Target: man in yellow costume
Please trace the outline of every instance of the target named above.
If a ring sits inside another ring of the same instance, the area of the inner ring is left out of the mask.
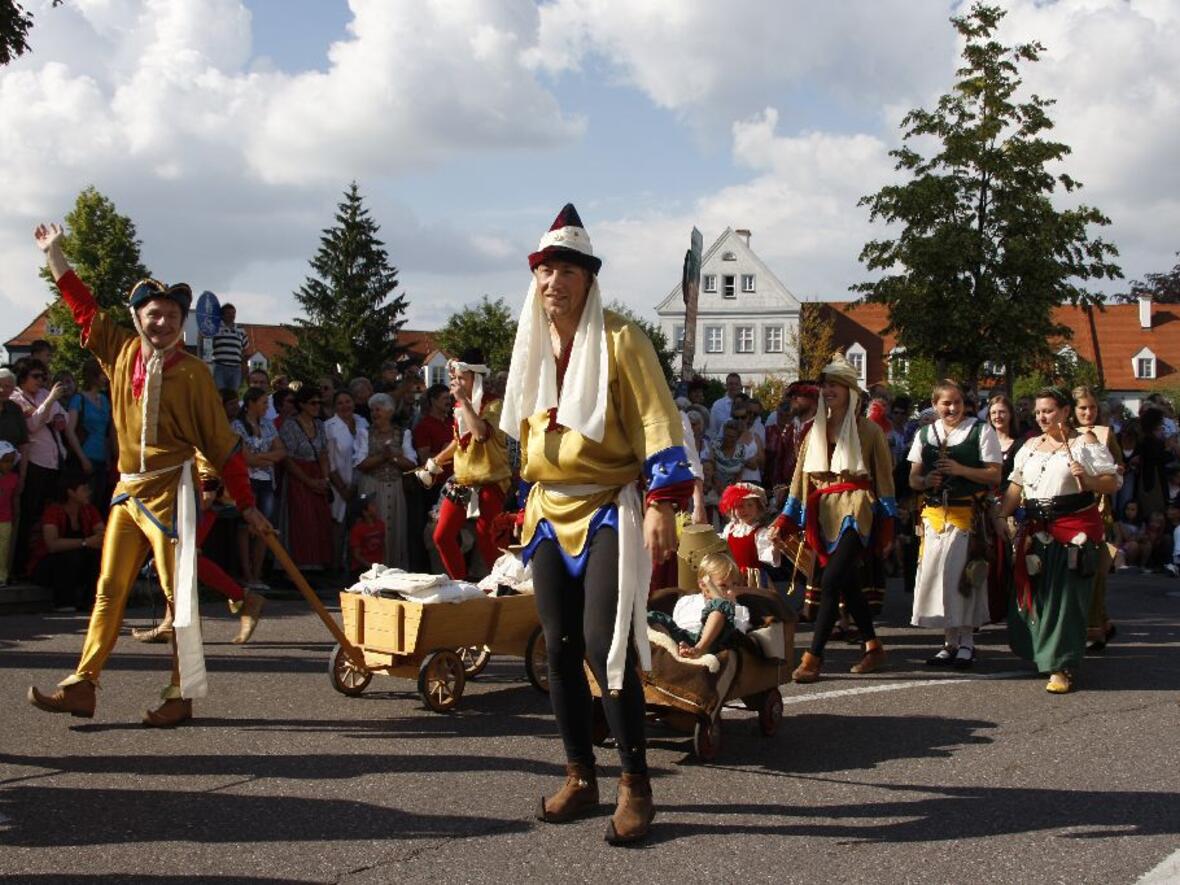
[[[451,578],[461,580],[467,578],[467,570],[459,542],[460,531],[468,518],[474,518],[477,545],[486,569],[491,570],[498,556],[494,533],[494,521],[502,511],[512,472],[508,459],[505,434],[499,427],[502,401],[493,395],[485,395],[484,380],[490,371],[480,350],[472,348],[448,364],[451,394],[455,403],[452,421],[453,440],[446,448],[414,473],[428,489],[449,463],[454,465],[454,478],[445,485],[433,538],[446,571]]]
[[[99,677],[118,637],[129,592],[149,551],[153,555],[174,625],[172,679],[162,693],[163,703],[143,716],[145,726],[172,727],[192,717],[192,699],[208,693],[197,605],[196,568],[197,487],[194,478],[197,451],[217,469],[248,525],[256,531],[272,531],[268,522],[255,507],[239,437],[230,428],[207,366],[183,349],[183,323],[192,298],[187,284],[165,285],[153,280],[141,281],[130,292],[129,307],[137,334],[121,326],[99,309],[91,292],[70,267],[61,248],[62,228],[44,224],[35,230],[35,239],[47,257],[48,266],[82,333],[83,344],[95,355],[109,379],[113,421],[117,433],[120,475],[105,532],[97,596],[78,667],[51,695],[30,687],[27,699],[43,711],[93,717]]]
[[[574,206],[567,204],[528,261],[534,277],[518,325],[500,426],[521,441],[521,478],[530,484],[522,529],[523,559],[532,563],[537,608],[548,650],[551,699],[566,755],[567,782],[556,794],[542,799],[537,817],[548,822],[563,822],[593,812],[599,801],[592,742],[592,700],[582,661],[587,661],[604,692],[604,712],[619,749],[622,770],[616,807],[605,836],[613,845],[645,838],[654,810],[645,754],[644,699],[637,667],[651,668],[646,628],[646,601],[653,560],[662,563],[675,549],[674,509],[687,506],[695,485],[683,444],[681,421],[651,343],[637,326],[603,307],[596,274],[601,266]]]

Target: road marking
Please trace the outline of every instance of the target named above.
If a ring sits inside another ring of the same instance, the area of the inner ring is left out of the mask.
[[[965,684],[985,680],[1007,679],[1028,676],[1028,671],[1006,671],[997,673],[980,675],[967,678],[939,678],[901,682],[896,682],[819,692],[782,698],[784,705],[805,703],[835,698],[934,686]]]
[[[1137,881],[1136,885],[1172,885],[1180,880],[1180,849],[1168,857],[1156,867],[1147,873]]]

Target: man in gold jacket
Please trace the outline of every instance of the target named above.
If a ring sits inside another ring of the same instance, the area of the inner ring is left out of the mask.
[[[162,693],[163,705],[144,714],[144,725],[169,728],[192,717],[192,698],[207,694],[196,592],[196,548],[197,494],[195,458],[198,451],[217,468],[248,525],[256,531],[272,531],[268,522],[255,507],[239,437],[231,430],[207,365],[183,349],[183,322],[192,298],[187,284],[167,286],[153,280],[140,281],[132,290],[128,306],[137,332],[129,331],[100,310],[91,292],[70,267],[61,248],[62,229],[56,225],[39,225],[34,236],[46,256],[49,268],[82,333],[83,344],[94,354],[108,377],[121,474],[105,531],[96,600],[78,667],[50,696],[30,687],[28,700],[42,710],[90,718],[95,711],[95,688],[120,631],[128,594],[149,551],[153,556],[174,624],[172,680]]]

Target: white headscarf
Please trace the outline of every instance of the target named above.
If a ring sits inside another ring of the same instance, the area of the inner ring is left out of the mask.
[[[484,364],[471,364],[456,360],[451,360],[449,366],[459,373],[469,371],[473,373],[473,381],[471,403],[473,410],[478,417],[482,408],[484,392],[484,376],[490,373],[490,369]],[[470,431],[463,411],[456,408],[455,413],[460,438],[466,436]]]
[[[803,468],[806,473],[841,473],[853,475],[864,475],[868,473],[864,460],[859,436],[857,416],[859,412],[860,393],[856,385],[857,372],[838,351],[821,373],[821,378],[826,377],[843,384],[849,391],[849,403],[832,453],[829,459],[826,423],[828,416],[828,407],[821,401],[807,439],[807,447]]]
[[[607,345],[602,303],[598,280],[594,276],[575,334],[562,388],[571,394],[559,399],[556,368],[549,328],[535,278],[531,284],[523,306],[514,343],[500,424],[502,431],[519,439],[521,423],[537,413],[557,408],[557,422],[598,443],[604,439],[608,384]]]

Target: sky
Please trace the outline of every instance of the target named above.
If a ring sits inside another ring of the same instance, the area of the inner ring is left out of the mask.
[[[870,277],[856,259],[865,241],[880,234],[856,200],[897,179],[888,151],[900,144],[899,120],[913,107],[929,107],[951,86],[961,47],[948,19],[966,8],[946,0],[728,0],[144,0],[33,0],[32,52],[0,70],[0,342],[17,333],[49,299],[30,232],[38,222],[62,219],[81,189],[93,184],[137,224],[144,262],[156,276],[233,300],[244,322],[282,322],[298,314],[293,296],[348,184],[356,179],[398,272],[409,328],[430,329],[486,294],[519,307],[528,283],[526,258],[564,203],[575,202],[603,264],[604,297],[621,300],[646,317],[675,286],[694,224],[709,244],[727,227],[752,229],[751,247],[801,301],[850,298],[849,287]],[[1003,41],[1040,40],[1047,52],[1024,72],[1028,89],[1054,99],[1055,136],[1074,148],[1062,168],[1086,186],[1058,203],[1097,205],[1113,222],[1100,235],[1116,244],[1127,280],[1172,268],[1180,234],[1180,1],[1159,0],[1006,0]]]

